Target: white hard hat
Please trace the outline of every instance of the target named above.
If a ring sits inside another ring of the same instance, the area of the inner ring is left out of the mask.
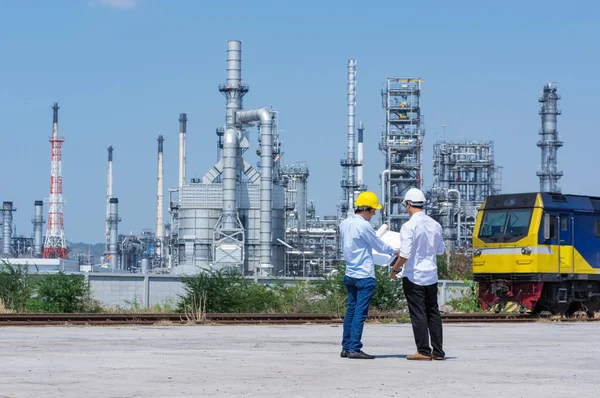
[[[425,196],[421,190],[416,188],[410,188],[406,193],[404,199],[402,203],[405,207],[408,201],[413,207],[423,207],[426,201]]]

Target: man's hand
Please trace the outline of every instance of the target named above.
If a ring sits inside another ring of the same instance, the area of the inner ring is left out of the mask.
[[[402,269],[404,265],[407,261],[407,259],[400,256],[400,249],[398,249],[398,251],[393,255],[398,258],[397,259],[393,261],[393,264],[391,269],[390,270],[390,275],[391,279],[395,280],[399,280],[395,267],[398,271],[398,272]]]

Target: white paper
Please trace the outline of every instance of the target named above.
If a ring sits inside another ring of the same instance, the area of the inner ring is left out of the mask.
[[[400,234],[397,232],[389,231],[387,225],[383,224],[377,232],[377,236],[381,238],[384,242],[396,249],[400,248]],[[380,253],[373,249],[373,260],[375,265],[386,266],[393,260],[394,256]]]

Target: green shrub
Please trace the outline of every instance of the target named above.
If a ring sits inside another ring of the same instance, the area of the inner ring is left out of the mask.
[[[472,257],[466,253],[456,252],[450,253],[450,261],[448,264],[448,258],[445,254],[437,257],[438,275],[439,279],[454,280],[472,279]]]
[[[315,295],[318,296],[314,287],[309,282],[303,281],[297,281],[290,285],[285,285],[279,280],[272,288],[275,292],[277,296],[277,308],[278,312],[287,313],[305,313],[316,312],[318,311],[313,311],[313,306]]]
[[[343,282],[345,268],[344,264],[338,264],[333,272],[319,281],[297,281],[289,285],[277,280],[273,285],[259,284],[236,273],[211,270],[197,275],[183,276],[181,279],[184,285],[184,294],[180,295],[178,311],[188,313],[267,313],[271,312],[286,313],[330,313],[342,315],[346,311],[347,292]],[[378,285],[373,298],[372,307],[380,311],[388,311],[403,308],[404,304],[401,283],[391,280],[386,269],[378,269],[376,278]]]
[[[461,297],[448,300],[447,304],[451,306],[453,311],[458,312],[478,312],[482,311],[479,301],[477,300],[478,294],[478,287],[477,283],[471,280],[464,280],[464,288],[450,288],[456,290],[460,289]]]
[[[375,272],[377,286],[371,302],[371,307],[379,311],[384,312],[402,309],[405,308],[406,304],[402,285],[402,281],[395,281],[390,278],[389,269],[386,267],[376,267]]]
[[[310,285],[312,295],[315,300],[312,300],[308,311],[303,312],[324,313],[330,313],[341,314],[345,313],[347,300],[347,291],[343,281],[346,266],[342,263],[336,263],[332,271],[328,276],[324,276],[322,281],[314,282]]]
[[[93,312],[102,312],[103,309],[99,302],[92,299],[89,283],[85,279],[84,275],[68,275],[62,272],[58,272],[60,273],[41,276],[36,279],[36,295],[27,302],[27,309],[33,312],[62,313]]]
[[[13,311],[22,312],[26,309],[27,303],[33,295],[35,288],[30,274],[29,275],[27,266],[19,265],[13,265],[3,262],[0,266],[0,298],[4,303],[5,307]]]
[[[181,280],[184,284],[185,295],[181,295],[178,310],[184,312],[197,309],[201,306],[204,312],[222,313],[231,312],[263,312],[277,309],[279,302],[277,295],[269,286],[257,284],[238,273],[214,270],[210,270],[199,274],[182,276]]]

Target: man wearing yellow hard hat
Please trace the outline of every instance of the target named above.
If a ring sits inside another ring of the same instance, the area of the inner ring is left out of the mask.
[[[376,195],[372,192],[363,192],[356,197],[354,214],[345,219],[340,225],[340,235],[341,245],[346,264],[346,270],[343,280],[348,292],[347,310],[344,319],[342,347],[341,357],[357,359],[375,359],[374,355],[369,355],[362,351],[363,345],[361,341],[364,323],[368,315],[368,309],[376,287],[376,283],[372,253],[373,249],[383,254],[398,255],[399,251],[381,240],[376,234],[370,222],[376,211],[382,208]]]

